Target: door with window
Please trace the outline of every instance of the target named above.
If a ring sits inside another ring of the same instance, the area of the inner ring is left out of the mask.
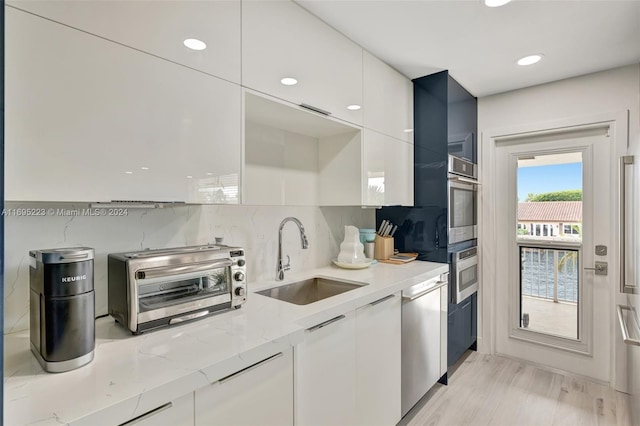
[[[505,267],[496,274],[496,352],[543,365],[608,382],[610,378],[610,282],[607,268],[610,255],[603,247],[611,248],[611,175],[610,154],[611,144],[607,128],[597,128],[560,130],[553,134],[542,136],[531,134],[496,142],[496,185],[495,192],[497,243],[496,258],[504,260]]]

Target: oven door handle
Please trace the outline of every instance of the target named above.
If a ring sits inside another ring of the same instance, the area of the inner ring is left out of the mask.
[[[456,181],[470,184],[475,185],[481,185],[478,181],[471,178],[468,178],[460,176],[450,176],[448,179],[451,181]]]
[[[228,259],[222,259],[220,260],[175,266],[169,266],[137,270],[136,275],[136,279],[149,279],[168,276],[201,272],[213,269],[232,266],[232,261]]]

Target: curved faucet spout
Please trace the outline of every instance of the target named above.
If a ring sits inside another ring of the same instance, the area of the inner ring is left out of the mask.
[[[297,225],[300,232],[301,244],[302,249],[308,249],[308,241],[307,237],[305,233],[304,227],[300,220],[294,217],[286,217],[280,224],[278,234],[278,254],[276,270],[276,280],[281,282],[284,278],[284,271],[290,269],[290,259],[287,255],[288,260],[286,265],[283,264],[282,251],[282,234],[284,226],[286,223],[291,221]]]

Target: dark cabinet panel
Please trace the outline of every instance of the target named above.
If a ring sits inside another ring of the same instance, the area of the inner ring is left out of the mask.
[[[474,303],[475,298],[475,294],[459,304],[452,310],[450,309],[448,316],[448,366],[454,365],[467,349],[469,349],[476,341],[476,334],[477,324],[475,314],[477,303]]]
[[[448,101],[447,108],[448,112],[447,127],[447,135],[448,153],[460,157],[470,160],[474,163],[477,163],[477,99],[471,95],[456,81],[449,76],[448,83]]]

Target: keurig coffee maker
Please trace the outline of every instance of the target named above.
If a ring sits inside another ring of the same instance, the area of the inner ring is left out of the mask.
[[[30,251],[30,330],[31,350],[46,372],[64,372],[80,367],[90,362],[94,358],[95,338],[94,262],[94,249],[85,247]]]

